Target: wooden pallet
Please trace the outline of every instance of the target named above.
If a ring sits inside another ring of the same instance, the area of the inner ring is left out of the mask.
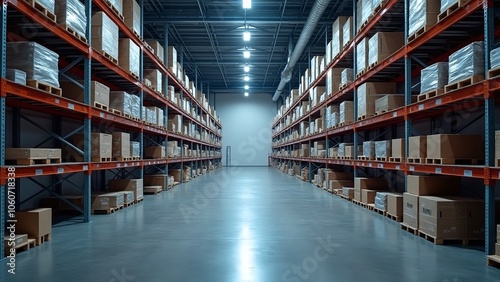
[[[145,200],[144,199],[142,196],[142,198],[135,200],[134,203],[136,204],[141,202]]]
[[[409,43],[413,41],[419,37],[429,29],[433,25],[425,25],[419,29],[414,33],[408,37],[408,41]]]
[[[475,75],[473,76],[454,83],[449,84],[445,86],[445,93],[446,93],[457,90],[463,88],[467,87],[476,83],[480,82],[484,80],[484,76],[482,75]]]
[[[357,205],[361,206],[365,205],[363,203],[354,199],[352,199],[352,202]]]
[[[115,207],[107,209],[92,209],[92,214],[111,214],[119,210],[124,208],[123,204],[122,206],[118,207]]]
[[[468,3],[471,0],[458,0],[457,2],[450,6],[447,10],[442,12],[443,13],[438,14],[438,18],[437,16],[438,23],[442,21],[449,16],[459,9],[461,7]]]
[[[403,218],[398,216],[393,215],[387,212],[386,213],[386,217],[387,217],[397,222],[402,222],[403,220]]]
[[[143,188],[143,192],[144,194],[148,194],[157,195],[157,194],[162,192],[163,191],[162,186],[144,186]]]
[[[373,9],[373,15],[377,14],[386,4],[388,1],[389,0],[384,0],[380,2],[378,6]]]
[[[158,57],[155,53],[153,48],[144,40],[142,40],[144,47],[145,47],[154,55],[158,58]]]
[[[10,254],[10,250],[12,247],[15,251],[15,254],[19,253],[19,252],[28,250],[31,248],[36,246],[36,240],[34,239],[28,239],[27,241],[21,244],[11,247],[5,248],[5,256],[7,256]]]
[[[62,89],[40,81],[34,80],[28,80],[26,84],[31,87],[39,90],[53,94],[58,96],[62,96]]]
[[[124,22],[124,16],[122,15],[121,14],[116,8],[117,7],[114,7],[110,1],[106,0],[104,1],[107,5],[119,19],[123,22]]]
[[[100,53],[105,57],[116,65],[118,65],[118,60],[115,58],[110,54],[103,50],[101,50]]]
[[[389,158],[387,157],[376,157],[375,159],[376,161],[387,162],[389,161]]]
[[[488,78],[490,79],[495,78],[499,76],[500,76],[500,68],[494,68],[496,69],[492,69],[488,71]]]
[[[401,229],[402,229],[413,234],[414,235],[418,235],[418,229],[411,227],[403,223],[401,223]]]
[[[367,161],[376,159],[374,157],[366,156],[358,156],[358,160],[362,160]]]
[[[339,90],[340,91],[341,91],[346,88],[352,83],[350,82],[345,84],[340,85]]]
[[[407,158],[407,162],[410,163],[421,164],[425,163],[425,158]]]
[[[133,34],[141,41],[143,41],[142,37],[139,35],[140,34],[136,32],[138,31],[132,30]]]
[[[467,246],[469,242],[469,240],[465,239],[447,239],[437,238],[433,236],[427,234],[419,230],[418,233],[419,236],[435,244],[436,245],[442,245],[446,243],[448,244],[452,244],[456,245],[456,244],[460,245]]]
[[[374,204],[369,204],[370,208],[370,210],[371,210],[383,216],[386,216],[386,211],[376,208]]]
[[[338,157],[338,159],[345,160],[354,160],[354,158],[349,156],[340,156],[342,157]]]
[[[360,121],[370,117],[371,116],[364,114],[366,115],[362,115],[357,118],[357,121]]]
[[[128,71],[129,74],[137,80],[139,80],[139,76],[135,73],[131,72],[133,71]]]
[[[51,235],[50,233],[45,235],[44,235],[37,238],[31,238],[29,239],[34,239],[35,241],[35,246],[38,246],[42,244],[51,240]]]
[[[462,165],[477,165],[484,164],[484,159],[465,159],[455,158],[426,158],[425,160],[426,164],[441,164]]]
[[[358,73],[356,74],[356,78],[358,78],[364,75],[367,71],[367,69],[363,69],[365,70],[362,70]]]
[[[122,116],[122,112],[119,110],[115,110],[117,109],[110,108],[110,109],[109,111],[114,114],[121,116]]]
[[[96,108],[98,108],[105,111],[109,111],[109,107],[106,105],[102,104],[98,102],[94,102],[93,105]]]
[[[113,161],[125,162],[126,161],[131,161],[134,159],[131,157],[113,157],[112,160]]]
[[[61,25],[65,30],[81,41],[86,44],[87,44],[87,38],[83,35],[78,32],[71,27],[67,25],[63,24],[64,25]]]
[[[432,91],[431,91],[421,94],[420,93],[417,97],[417,100],[418,102],[426,100],[443,94],[444,93],[444,89],[437,89]]]
[[[500,268],[500,256],[498,255],[489,255],[488,257],[487,255],[487,260],[486,262],[488,266],[492,266],[498,268]]]
[[[352,199],[347,196],[343,194],[338,194],[340,197],[348,201],[352,201]]]
[[[132,201],[133,202],[125,203],[124,202],[124,207],[128,207],[133,205],[136,203]]]
[[[5,160],[5,163],[11,165],[29,165],[29,166],[33,165],[37,165],[54,164],[61,163],[61,158],[30,158],[26,159],[19,159]]]
[[[25,2],[26,2],[39,12],[46,16],[49,20],[55,23],[57,22],[57,16],[46,8],[45,6],[38,1],[36,0],[25,0]]]
[[[405,161],[405,158],[397,157],[399,158],[394,157],[390,157],[389,160],[389,162],[396,162],[401,163]]]

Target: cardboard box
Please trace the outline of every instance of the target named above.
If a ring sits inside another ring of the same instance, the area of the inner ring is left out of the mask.
[[[130,153],[130,135],[129,133],[121,132],[113,132],[112,135],[112,157],[115,158],[130,158],[131,154]]]
[[[354,198],[354,194],[355,192],[354,188],[350,187],[343,187],[342,190],[342,194],[347,197],[349,198],[347,199],[352,199]]]
[[[408,158],[426,158],[427,156],[427,136],[415,136],[409,138],[409,154]]]
[[[401,32],[378,32],[369,39],[369,46],[368,65],[375,65],[381,62],[390,56],[401,48],[404,44],[404,34]]]
[[[167,64],[169,68],[173,68],[175,74],[177,71],[177,52],[174,46],[168,46],[167,50],[168,56],[168,60]]]
[[[375,190],[380,191],[387,190],[388,188],[388,184],[386,179],[384,178],[371,178],[357,177],[355,178],[354,179],[354,187],[359,189],[362,190],[366,189],[369,190]]]
[[[163,47],[158,41],[154,40],[146,40],[146,43],[151,47],[152,47],[154,54],[158,57],[161,62],[164,62],[164,49]]]
[[[343,49],[344,43],[343,41],[344,39],[343,31],[345,23],[348,21],[349,17],[345,16],[339,16],[332,25],[332,51],[331,49],[332,58],[336,58],[340,53],[341,50]]]
[[[377,191],[372,190],[368,190],[364,189],[365,190],[361,190],[362,200],[363,203],[368,204],[373,204],[374,202]]]
[[[143,190],[144,184],[143,179],[112,179],[114,180],[109,180],[108,185],[109,191],[117,192],[122,191],[130,191],[134,192],[135,201],[137,201],[143,199]]]
[[[465,199],[467,202],[467,238],[472,239],[485,239],[485,205],[483,200],[477,199]]]
[[[7,251],[9,251],[16,246],[18,246],[27,242],[28,240],[28,234],[15,234],[13,241],[15,245],[9,245],[9,243],[12,244],[10,240],[10,234],[6,233],[5,232],[6,236],[4,236],[4,245],[5,253],[11,253]]]
[[[357,74],[359,74],[363,71],[368,67],[368,54],[369,50],[368,47],[369,39],[367,38],[363,38],[356,46],[357,57],[356,66]],[[384,93],[387,94],[389,93]]]
[[[345,101],[341,103],[339,109],[339,123],[350,123],[354,121],[354,102],[352,101]]]
[[[123,0],[123,13],[125,24],[138,35],[141,35],[140,31],[141,27],[141,8],[138,3],[134,0]]]
[[[340,87],[341,79],[341,77],[343,69],[339,68],[332,68],[334,69],[329,69],[326,76],[326,92],[327,96],[329,96],[338,92]]]
[[[5,148],[5,160],[14,160],[35,159],[54,159],[61,158],[61,149],[43,148]]]
[[[110,209],[122,207],[124,204],[124,198],[123,193],[116,192],[118,193],[108,193],[97,195],[92,196],[92,209],[95,210],[108,210]]]
[[[375,115],[375,101],[385,96],[396,92],[396,83],[380,82],[368,82],[359,86],[357,94],[358,94],[358,118],[365,116],[367,117]]]
[[[405,104],[405,99],[404,95],[394,94],[392,95],[388,95],[382,96],[382,97],[375,100],[375,113],[378,114],[393,110],[404,106]]]
[[[412,228],[417,229],[419,228],[419,196],[408,193],[404,193],[403,196],[403,223],[408,226]]]
[[[46,235],[50,235],[52,230],[52,209],[48,208],[38,208],[40,209],[28,210],[30,211],[15,212],[15,219],[17,220],[16,227],[16,232],[20,234],[27,234],[29,239],[30,238],[38,239]]]
[[[134,43],[131,38],[119,38],[119,55],[118,62],[119,66],[129,72],[138,77],[139,77],[140,61],[140,50],[139,46]]]
[[[427,135],[427,158],[447,158],[480,159],[484,159],[484,143],[482,137],[479,135],[465,135],[443,134]]]
[[[161,159],[166,158],[165,146],[151,146],[149,147],[145,147],[144,150],[144,158],[148,159]]]
[[[407,192],[415,195],[426,196],[456,196],[460,195],[461,188],[460,185],[460,177],[446,176],[427,176],[407,175]]]
[[[465,239],[467,236],[467,230],[466,226],[467,218],[467,201],[429,196],[421,196],[419,200],[419,230],[426,234],[434,237],[438,239]]]
[[[130,153],[131,157],[140,157],[140,142],[132,141],[130,141]]]
[[[352,187],[354,186],[354,182],[351,180],[327,180],[325,178],[325,181],[327,181],[328,184],[327,189],[330,191],[332,191],[336,189],[342,189],[345,187]]]
[[[119,55],[118,57],[119,28],[104,12],[100,11],[93,14],[92,19],[92,23],[91,32],[92,38],[91,43],[93,48],[97,50],[98,52],[107,54],[114,59],[118,61]]]
[[[399,138],[401,139],[393,139],[392,142],[391,150],[392,154],[391,154],[393,158],[401,158],[403,161],[405,157],[405,139],[403,138]]]
[[[135,199],[135,193],[132,191],[120,191],[122,192],[118,192],[123,194],[123,198],[124,204],[129,204],[134,203]]]
[[[105,106],[109,106],[110,98],[109,93],[110,95],[110,88],[103,84],[96,81],[91,81],[90,88],[90,95],[91,99],[90,101],[90,105],[94,105],[94,102]],[[63,81],[59,83],[62,90],[62,96],[82,103],[84,102],[84,89],[77,85],[71,82]]]
[[[399,217],[402,218],[403,216],[403,196],[402,194],[392,193],[387,193],[387,213],[393,216]]]
[[[410,22],[409,29],[409,35],[413,35],[420,29],[425,26],[429,27],[435,25],[437,21],[437,17],[440,12],[440,7],[441,1],[427,0],[419,0],[415,1],[410,1],[410,5],[409,22]]]
[[[182,170],[180,169],[171,169],[173,170],[169,170],[169,176],[171,176],[173,177],[175,182],[182,182],[182,177],[181,179],[182,174]]]
[[[152,88],[157,91],[161,93],[163,93],[163,81],[162,74],[159,70],[155,69],[144,69],[144,73],[143,71],[144,78],[150,80],[152,85]]]
[[[102,159],[112,158],[112,135],[103,133],[91,133],[91,158]],[[75,134],[72,139],[74,145],[81,150],[83,150],[83,134]],[[77,161],[83,161],[83,156],[77,153],[73,149],[68,149],[71,158],[72,156]]]

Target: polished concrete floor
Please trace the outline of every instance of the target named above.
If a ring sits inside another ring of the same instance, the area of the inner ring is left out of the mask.
[[[63,222],[54,227],[52,241],[17,255],[15,276],[8,274],[6,264],[2,260],[0,281],[42,281],[60,282],[84,281],[122,282],[129,281],[146,282],[167,281],[177,282],[202,281],[207,282],[350,281],[427,281],[431,282],[500,281],[500,270],[486,266],[482,251],[453,246],[438,246],[401,230],[397,223],[350,203],[308,184],[269,168],[225,168],[155,196],[146,196],[144,202],[111,215],[94,216],[91,224]]]

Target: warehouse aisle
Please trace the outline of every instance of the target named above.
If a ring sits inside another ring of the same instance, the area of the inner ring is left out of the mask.
[[[36,248],[18,255],[15,276],[8,274],[6,264],[2,263],[2,281],[101,281],[105,282],[206,281],[222,282],[335,281],[500,281],[500,270],[485,266],[482,251],[446,246],[436,246],[401,230],[398,224],[296,179],[269,168],[227,168],[193,180],[189,183],[157,196],[147,196],[143,203],[108,216],[94,216],[91,224],[65,222],[53,228],[53,240]]]

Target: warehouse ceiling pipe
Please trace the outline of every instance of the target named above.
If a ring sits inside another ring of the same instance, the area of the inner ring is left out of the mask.
[[[288,61],[288,63],[281,75],[281,80],[279,85],[273,97],[272,101],[277,101],[287,83],[291,80],[292,74],[293,69],[298,61],[304,50],[317,25],[323,13],[326,9],[330,2],[330,0],[317,0],[314,5],[297,42],[294,50]]]

